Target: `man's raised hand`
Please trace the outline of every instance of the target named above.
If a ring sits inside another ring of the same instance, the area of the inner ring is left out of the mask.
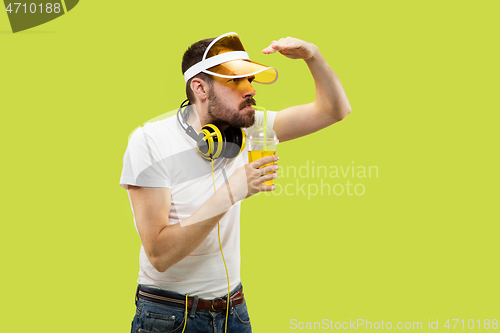
[[[291,59],[302,59],[306,60],[314,56],[319,51],[317,46],[311,43],[298,39],[290,37],[282,38],[277,41],[272,41],[270,45],[262,51],[265,54],[270,54],[274,53],[278,51],[285,56]]]

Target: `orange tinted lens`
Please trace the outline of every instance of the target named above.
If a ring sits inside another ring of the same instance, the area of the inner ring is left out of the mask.
[[[232,51],[245,51],[243,46],[239,38],[239,36],[235,35],[229,35],[224,37],[219,40],[213,45],[211,47],[208,51],[206,58],[209,58],[216,55],[227,52]]]
[[[273,83],[277,78],[277,71],[273,68],[268,68],[268,69],[259,73],[255,75],[255,77],[254,81],[260,83]]]
[[[256,72],[263,67],[259,66],[245,60],[231,60],[233,61],[228,61],[224,63],[213,67],[207,70],[217,73],[225,75],[241,75]]]
[[[268,83],[273,82],[276,78],[276,70],[252,61],[246,60],[232,60],[208,69],[208,71],[224,75],[233,75],[237,76],[244,75],[255,75],[255,79],[254,81],[262,83]]]

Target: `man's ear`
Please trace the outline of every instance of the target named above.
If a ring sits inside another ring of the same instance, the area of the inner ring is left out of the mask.
[[[203,79],[195,77],[196,78],[193,78],[190,84],[191,89],[198,100],[203,101],[207,100],[209,95],[209,85]]]

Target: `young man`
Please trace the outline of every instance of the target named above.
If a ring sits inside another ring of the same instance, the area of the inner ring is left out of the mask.
[[[272,83],[277,79],[276,69],[250,61],[237,34],[230,33],[215,38],[202,40],[192,45],[184,54],[182,68],[186,83],[186,92],[190,105],[175,117],[148,124],[134,132],[127,147],[120,185],[127,189],[133,210],[136,227],[142,241],[140,256],[140,267],[136,300],[137,310],[132,325],[132,332],[166,331],[205,332],[223,331],[227,323],[227,332],[252,332],[241,285],[240,274],[239,229],[240,204],[243,199],[262,191],[272,191],[276,187],[264,185],[265,181],[276,178],[278,156],[267,156],[249,164],[244,142],[245,132],[250,126],[263,125],[264,114],[250,106],[255,105],[253,82]],[[280,112],[267,112],[267,126],[273,128],[280,142],[294,139],[317,131],[341,120],[350,113],[350,105],[340,82],[315,45],[298,39],[288,37],[273,42],[261,52],[268,54],[278,52],[291,59],[304,59],[315,81],[316,99],[310,104],[294,106]]]

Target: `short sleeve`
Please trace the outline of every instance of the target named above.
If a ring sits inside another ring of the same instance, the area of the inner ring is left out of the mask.
[[[130,138],[123,160],[123,167],[119,185],[128,190],[128,185],[133,185],[143,187],[152,187],[171,188],[171,181],[157,145],[151,137],[145,131],[143,126],[134,132]]]

